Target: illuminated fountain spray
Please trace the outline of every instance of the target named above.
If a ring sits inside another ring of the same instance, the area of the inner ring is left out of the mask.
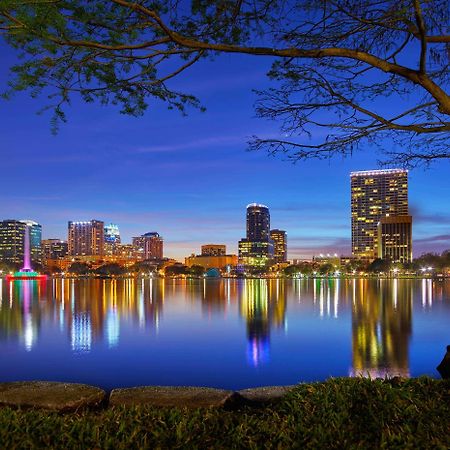
[[[30,233],[30,225],[25,222],[24,243],[24,251],[23,266],[21,270],[12,274],[7,275],[7,280],[24,280],[37,279],[39,280],[48,278],[46,276],[34,271],[31,267],[31,256]]]
[[[29,228],[28,224],[25,225],[24,246],[24,258],[23,267],[20,272],[32,272],[31,266],[30,249],[30,235]]]

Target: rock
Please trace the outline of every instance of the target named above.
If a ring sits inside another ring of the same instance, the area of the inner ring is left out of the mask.
[[[209,407],[226,407],[230,406],[236,401],[234,392],[232,391],[201,387],[181,387],[159,386],[143,386],[134,388],[114,389],[111,393],[109,403],[112,406],[118,406],[123,405],[127,406],[144,405],[149,405],[161,407],[186,407],[190,408]]]
[[[90,407],[97,407],[106,399],[106,392],[96,387],[82,384],[39,381],[28,381],[26,382],[18,382],[0,383],[0,406],[39,408],[58,411],[72,411]]]
[[[283,397],[295,387],[295,386],[270,386],[255,388],[251,388],[238,391],[237,394],[250,404],[264,404],[278,401]]]
[[[447,346],[447,351],[443,358],[441,362],[437,367],[437,369],[443,379],[449,379],[450,377],[450,345]]]

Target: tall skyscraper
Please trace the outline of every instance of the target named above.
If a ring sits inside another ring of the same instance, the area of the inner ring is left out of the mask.
[[[92,220],[90,221],[68,222],[68,252],[70,256],[104,256],[104,221]]]
[[[142,250],[144,259],[163,259],[163,238],[156,232],[149,232],[140,236],[132,238],[132,242],[135,247]]]
[[[24,253],[25,228],[28,226],[29,230],[30,248],[31,259],[33,263],[40,263],[42,259],[42,249],[41,245],[42,229],[41,225],[31,220],[5,220],[0,222],[0,261],[8,263],[21,265],[23,263]]]
[[[352,252],[354,256],[368,260],[372,260],[378,257],[378,223],[386,217],[408,216],[408,171],[401,169],[388,169],[386,170],[360,171],[351,173],[351,211],[352,233]]]
[[[246,227],[247,235],[245,239],[241,239],[238,244],[239,255],[239,259],[242,264],[250,266],[265,266],[269,264],[273,258],[274,250],[273,242],[270,238],[270,215],[268,207],[260,204],[252,203],[247,206],[246,221]]]
[[[287,261],[287,238],[286,231],[277,229],[270,230],[270,237],[274,243],[274,260],[278,263],[282,263]]]

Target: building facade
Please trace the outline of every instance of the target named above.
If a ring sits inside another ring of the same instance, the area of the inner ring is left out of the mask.
[[[221,256],[226,255],[226,245],[214,244],[208,244],[206,245],[202,245],[201,248],[201,255],[204,256]]]
[[[228,266],[235,267],[238,263],[238,259],[237,255],[205,255],[193,255],[189,257],[185,258],[185,262],[186,266],[190,267],[196,265],[204,267],[206,269],[215,268],[219,269],[223,269]]]
[[[92,220],[90,221],[68,222],[68,252],[70,256],[96,256],[94,255],[103,256],[104,254],[104,221]]]
[[[274,244],[270,237],[270,215],[268,207],[260,204],[252,203],[247,206],[246,219],[246,227],[247,235],[245,239],[241,239],[238,244],[239,262],[245,266],[256,266],[263,267],[268,265],[272,262],[274,254]]]
[[[115,255],[117,251],[117,247],[121,242],[120,234],[118,225],[110,223],[111,224],[106,225],[104,229],[104,255]]]
[[[270,231],[270,237],[274,244],[274,261],[277,263],[282,263],[287,261],[287,235],[285,230],[274,229]]]
[[[142,251],[143,256],[144,260],[151,259],[163,260],[163,238],[156,232],[149,232],[140,236],[132,238],[132,243],[138,250]]]
[[[378,224],[378,258],[387,259],[395,263],[408,263],[412,262],[412,217],[410,215],[406,216],[383,217]]]
[[[42,226],[36,222],[29,220],[12,220],[0,221],[0,261],[5,263],[21,265],[23,263],[24,253],[25,227],[29,226],[30,250],[31,259],[33,263],[42,263],[42,248],[41,244],[42,232]]]
[[[351,172],[351,214],[352,236],[352,254],[360,259],[372,260],[378,257],[378,223],[385,217],[408,216],[408,171],[400,169]]]
[[[47,239],[42,241],[42,248],[43,256],[44,260],[55,260],[63,258],[67,256],[68,252],[68,245],[67,241],[56,239]]]

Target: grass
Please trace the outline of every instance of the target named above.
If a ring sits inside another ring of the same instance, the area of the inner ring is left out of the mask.
[[[103,449],[159,448],[164,449],[190,448],[209,449],[259,448],[340,449],[396,449],[450,449],[450,381],[419,378],[400,382],[359,378],[337,378],[322,383],[300,384],[283,400],[269,407],[259,408],[244,407],[236,411],[228,411],[213,409],[161,409],[152,407],[116,408],[65,415],[37,410],[15,410],[8,408],[0,409],[0,447],[4,449],[28,448]]]

